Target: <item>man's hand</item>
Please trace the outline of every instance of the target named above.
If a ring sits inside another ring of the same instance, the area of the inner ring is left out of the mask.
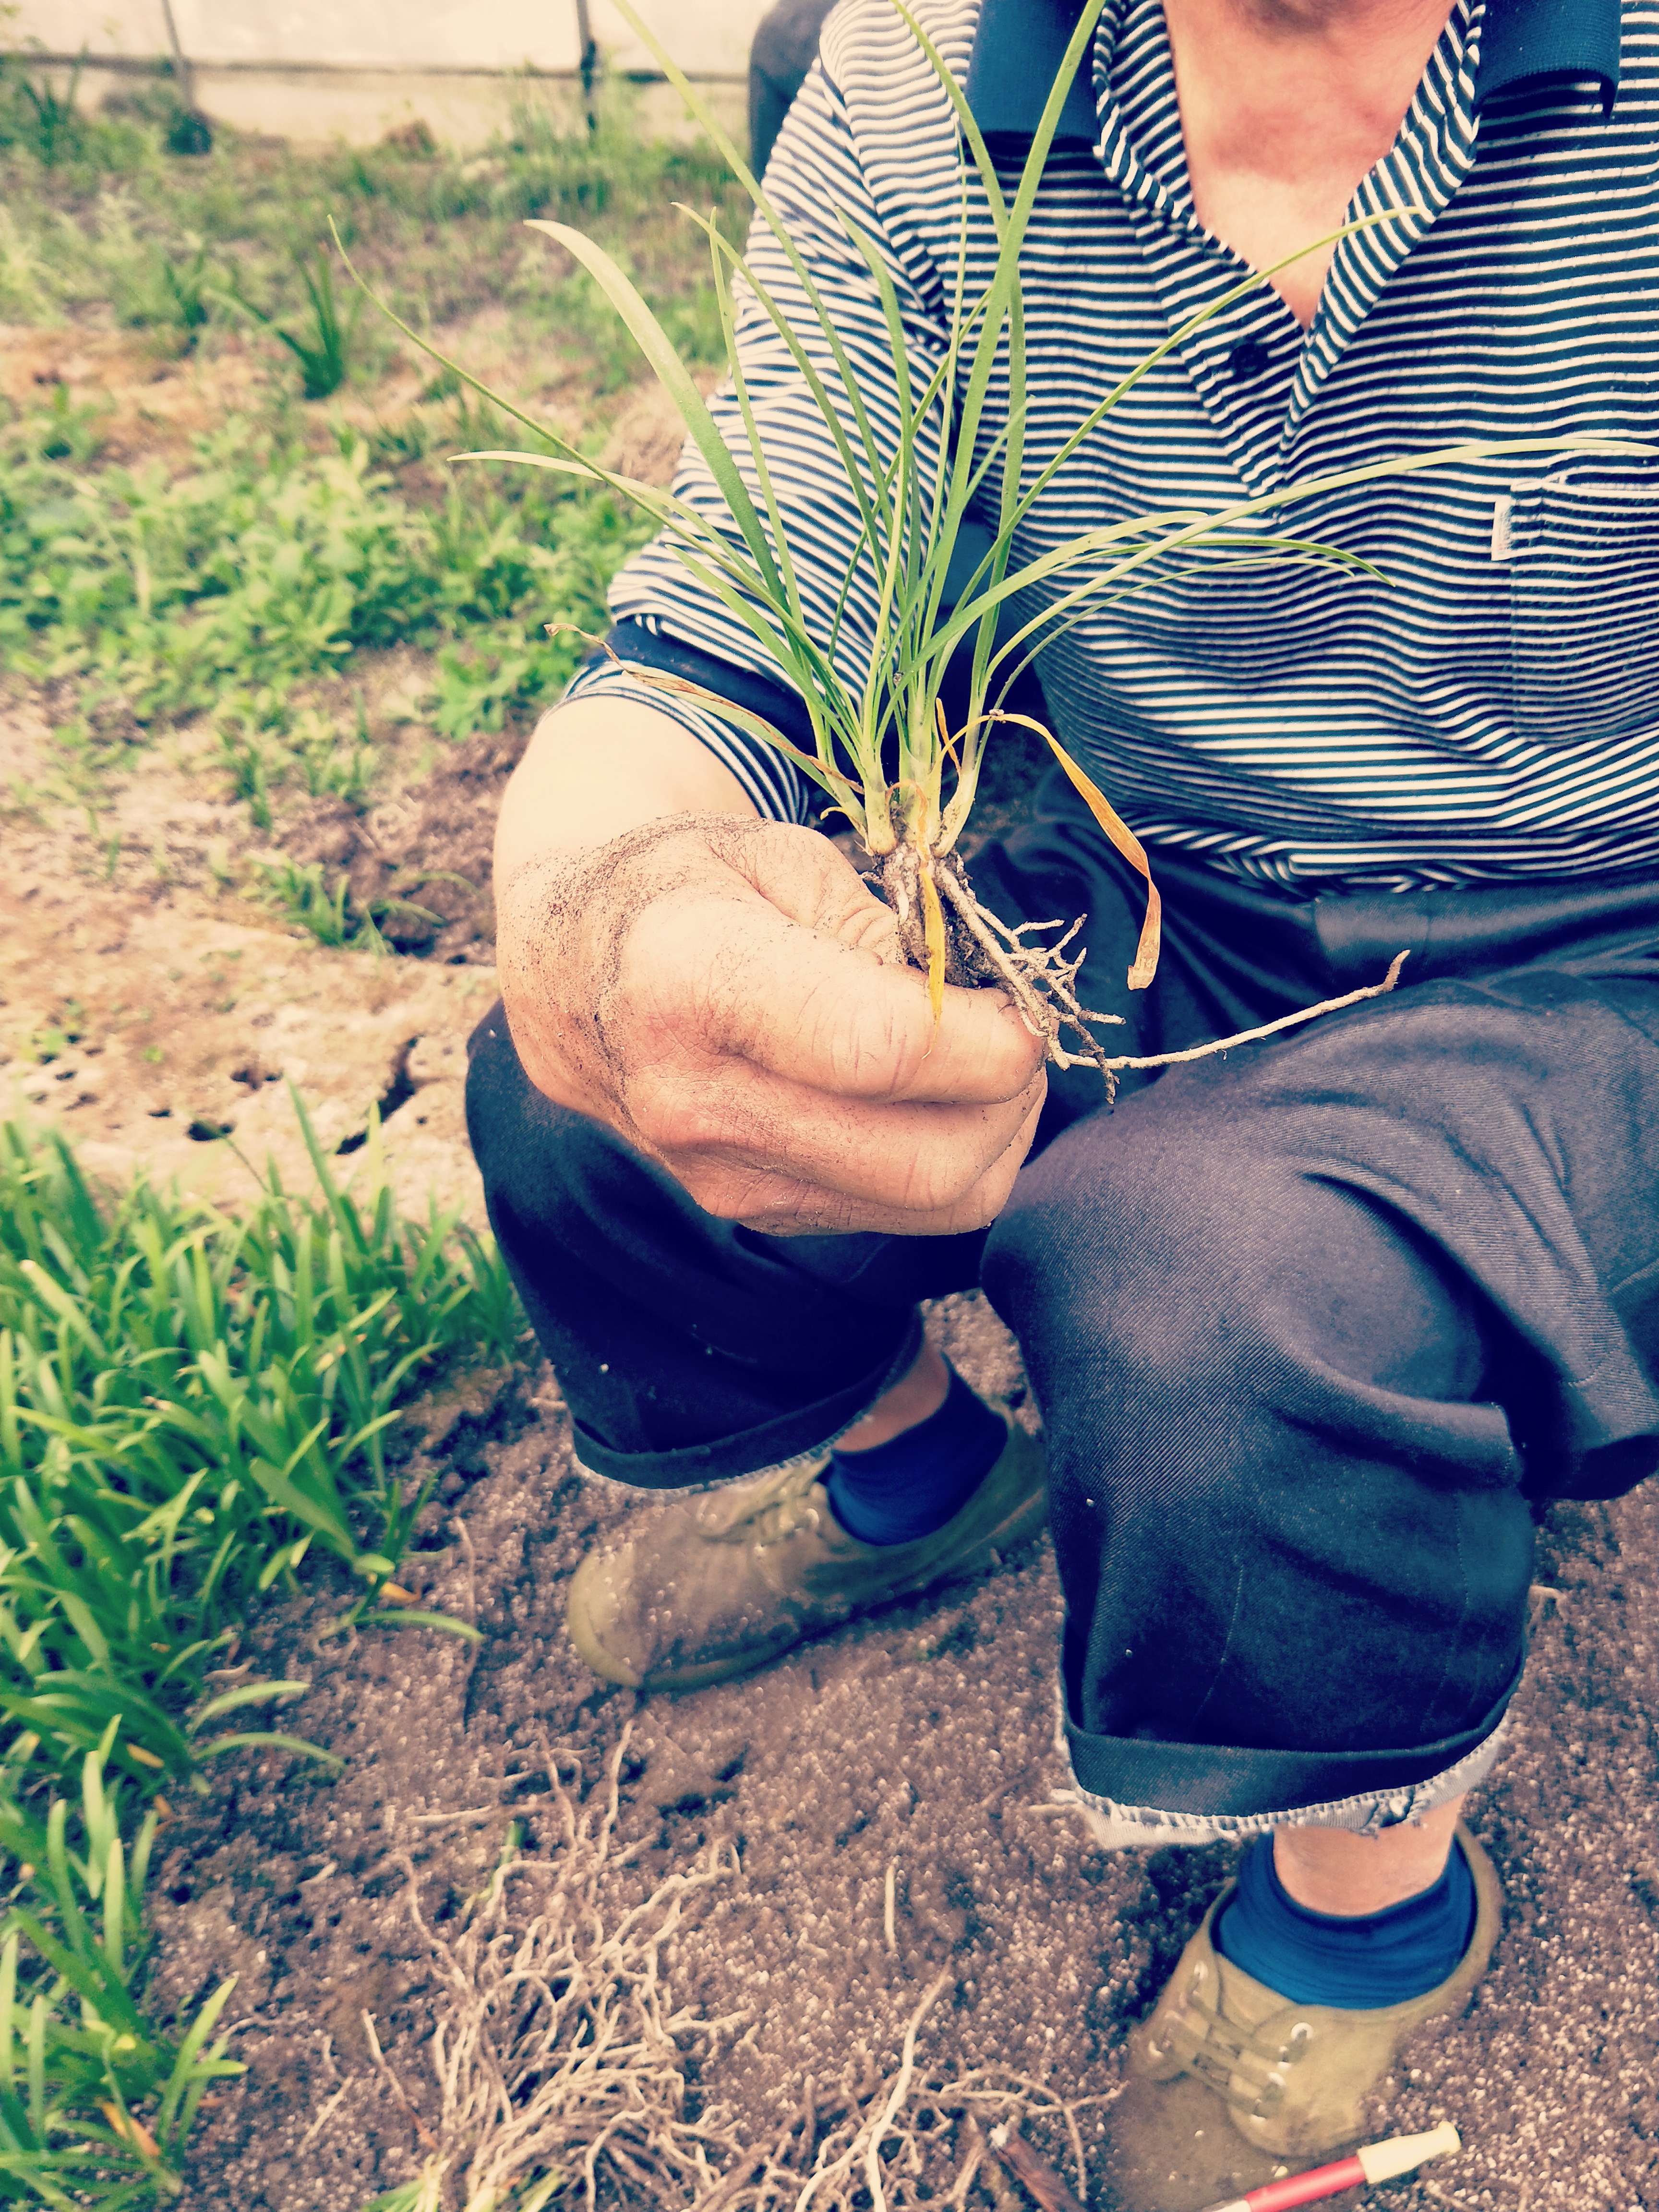
[[[998,993],[948,988],[936,1030],[923,976],[902,963],[893,917],[828,840],[808,830],[716,813],[661,817],[587,850],[541,852],[514,870],[498,896],[501,981],[514,1044],[531,1080],[550,1098],[604,1121],[667,1169],[708,1212],[775,1234],[862,1230],[942,1236],[984,1225],[1000,1212],[1033,1136],[1045,1089],[1042,1048]]]

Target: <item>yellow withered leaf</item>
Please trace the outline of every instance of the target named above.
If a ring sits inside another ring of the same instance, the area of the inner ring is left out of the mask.
[[[111,2100],[100,2100],[99,2107],[114,2134],[130,2143],[148,2159],[159,2160],[161,2155],[158,2144],[148,2129],[133,2115],[125,2112]]]
[[[1142,843],[1120,817],[1102,793],[1050,733],[1045,730],[1042,733],[1069,779],[1113,845],[1140,872],[1147,885],[1147,908],[1133,963],[1126,977],[1129,989],[1145,989],[1155,976],[1159,954],[1161,934],[1161,902]]]
[[[165,1769],[165,1761],[145,1747],[129,1742],[125,1747],[131,1757],[140,1763],[158,1770]]]

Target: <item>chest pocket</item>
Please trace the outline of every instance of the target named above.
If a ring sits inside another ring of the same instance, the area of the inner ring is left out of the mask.
[[[1566,745],[1659,727],[1659,458],[1577,463],[1532,484],[1516,486],[1507,518],[1511,577],[1511,646],[1514,722],[1518,735],[1543,744]]]

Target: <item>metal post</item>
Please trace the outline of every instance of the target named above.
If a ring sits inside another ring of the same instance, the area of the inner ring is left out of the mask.
[[[177,30],[170,0],[160,0],[168,39],[180,106],[188,113],[196,111],[192,73],[183,51]]]
[[[586,122],[590,135],[597,131],[597,118],[593,97],[594,86],[598,71],[598,49],[592,34],[588,0],[574,0],[580,51],[579,66]]]

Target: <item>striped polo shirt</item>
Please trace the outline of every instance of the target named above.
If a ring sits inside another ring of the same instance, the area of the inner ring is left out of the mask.
[[[1045,650],[1038,667],[1053,726],[1147,842],[1296,890],[1380,889],[1641,870],[1659,863],[1659,0],[1457,0],[1391,150],[1354,192],[1350,218],[1404,211],[1340,244],[1309,330],[1265,283],[1189,336],[1102,421],[1035,505],[1015,542],[1015,566],[1085,530],[1169,508],[1218,508],[1358,465],[1465,441],[1595,436],[1656,442],[1653,454],[1510,454],[1314,496],[1274,513],[1267,528],[1362,556],[1382,580],[1292,562],[1172,568],[1133,597],[1098,607]],[[1039,191],[1023,260],[1029,404],[1024,467],[1033,475],[1113,383],[1249,270],[1194,215],[1161,0],[1107,0],[1086,87],[1075,88]],[[843,0],[772,158],[768,185],[831,309],[878,428],[895,436],[894,374],[877,289],[836,218],[844,210],[878,246],[896,285],[918,378],[939,357],[965,215],[971,295],[995,259],[989,208],[965,173],[948,100],[889,0]],[[753,303],[739,317],[739,343],[807,611],[826,639],[844,591],[836,665],[856,690],[869,660],[875,579],[857,560],[855,507],[801,376]],[[805,717],[754,641],[657,540],[618,573],[611,599],[623,659],[676,668],[803,734]],[[1034,116],[1070,30],[1063,0],[917,0],[919,16],[970,95],[1012,191]],[[677,717],[732,768],[763,816],[805,819],[813,792],[782,757],[730,725],[609,665],[579,675],[575,693],[636,696]],[[834,370],[776,241],[757,224],[749,256],[834,385]],[[689,447],[675,488],[736,538],[713,478]],[[735,402],[723,392],[713,411],[760,502]],[[1006,417],[1006,380],[986,412],[987,446]]]

